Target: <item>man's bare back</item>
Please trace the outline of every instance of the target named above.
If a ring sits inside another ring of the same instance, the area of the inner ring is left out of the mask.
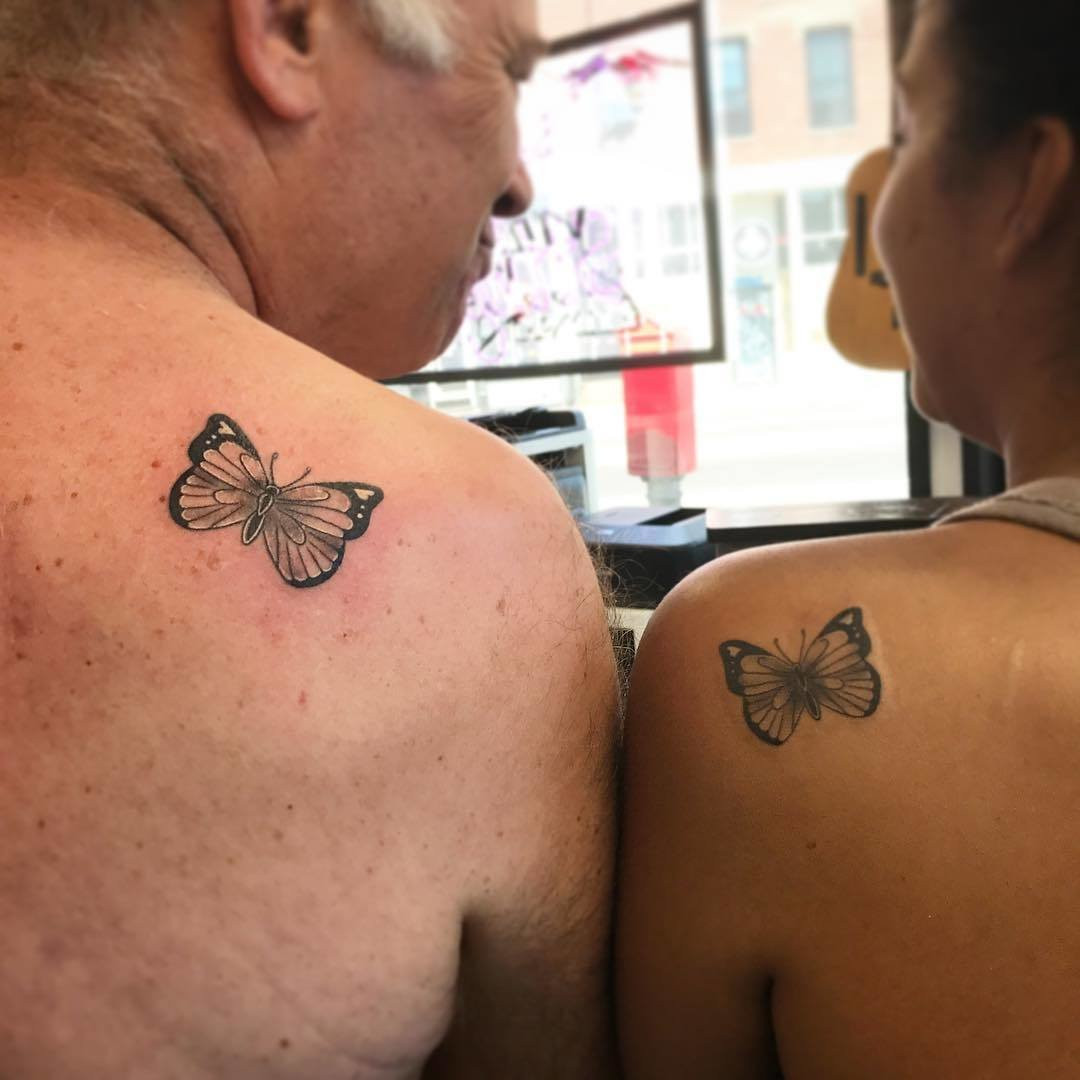
[[[925,534],[828,542],[762,551],[719,561],[685,584],[656,617],[639,656],[628,726],[628,807],[621,892],[622,1037],[630,1077],[765,1076],[849,1078],[1076,1076],[1080,1068],[1075,1006],[1080,987],[1076,841],[1080,780],[1076,750],[1078,680],[1073,651],[1080,632],[1076,542],[1010,524],[973,522],[946,526]],[[829,702],[816,722],[807,712],[779,746],[763,738],[725,674],[721,643],[742,641],[797,661],[837,614],[858,610],[866,646],[847,648],[843,678],[808,688]],[[858,688],[868,669],[881,680],[874,705]]]
[[[7,279],[0,300],[0,451],[7,475],[0,515],[0,702],[0,814],[6,838],[0,848],[0,1073],[6,1077],[414,1077],[450,1028],[459,998],[468,1006],[442,1054],[449,1072],[522,1076],[519,1054],[530,1053],[537,1076],[604,1067],[603,960],[611,850],[610,765],[614,689],[605,623],[588,559],[550,484],[522,458],[467,426],[431,414],[260,325],[198,274],[166,272],[153,260],[110,251],[76,222],[97,206],[58,198],[51,235],[12,207],[0,232]],[[239,526],[201,533],[178,527],[167,501],[176,480],[192,471],[187,448],[215,412],[235,419],[283,485],[310,467],[312,480],[376,485],[384,494],[363,537],[347,541],[339,570],[319,588],[289,588],[261,541],[245,547]]]

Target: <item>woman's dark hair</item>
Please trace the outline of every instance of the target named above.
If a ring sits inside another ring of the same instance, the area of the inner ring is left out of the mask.
[[[945,39],[955,67],[960,87],[955,131],[961,143],[974,151],[992,148],[1034,116],[1055,116],[1064,119],[1080,139],[1080,0],[940,0],[944,10]]]

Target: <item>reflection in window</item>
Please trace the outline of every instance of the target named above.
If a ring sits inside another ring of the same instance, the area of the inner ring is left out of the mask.
[[[744,38],[727,38],[719,43],[719,61],[723,134],[730,136],[743,136],[752,133],[748,54],[748,41]]]
[[[807,36],[807,58],[809,78],[810,113],[811,126],[815,128],[828,128],[852,125],[855,121],[851,30],[847,27],[810,30]]]
[[[811,265],[834,264],[840,260],[847,232],[844,189],[811,189],[801,193],[804,240],[804,256],[806,263]]]

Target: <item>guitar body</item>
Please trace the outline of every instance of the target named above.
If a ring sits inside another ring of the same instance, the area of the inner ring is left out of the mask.
[[[849,228],[848,237],[829,299],[827,314],[827,333],[834,347],[848,360],[861,366],[884,370],[906,370],[911,366],[909,349],[897,318],[890,288],[873,241],[872,224],[877,205],[890,169],[891,157],[889,149],[880,149],[870,154],[857,165],[848,183],[846,196]]]

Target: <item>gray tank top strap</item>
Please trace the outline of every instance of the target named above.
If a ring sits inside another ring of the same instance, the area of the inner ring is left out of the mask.
[[[1072,539],[1080,540],[1080,478],[1061,477],[1043,479],[1012,489],[1001,495],[958,511],[939,520],[937,526],[972,520],[999,520],[1012,522],[1059,534]]]

